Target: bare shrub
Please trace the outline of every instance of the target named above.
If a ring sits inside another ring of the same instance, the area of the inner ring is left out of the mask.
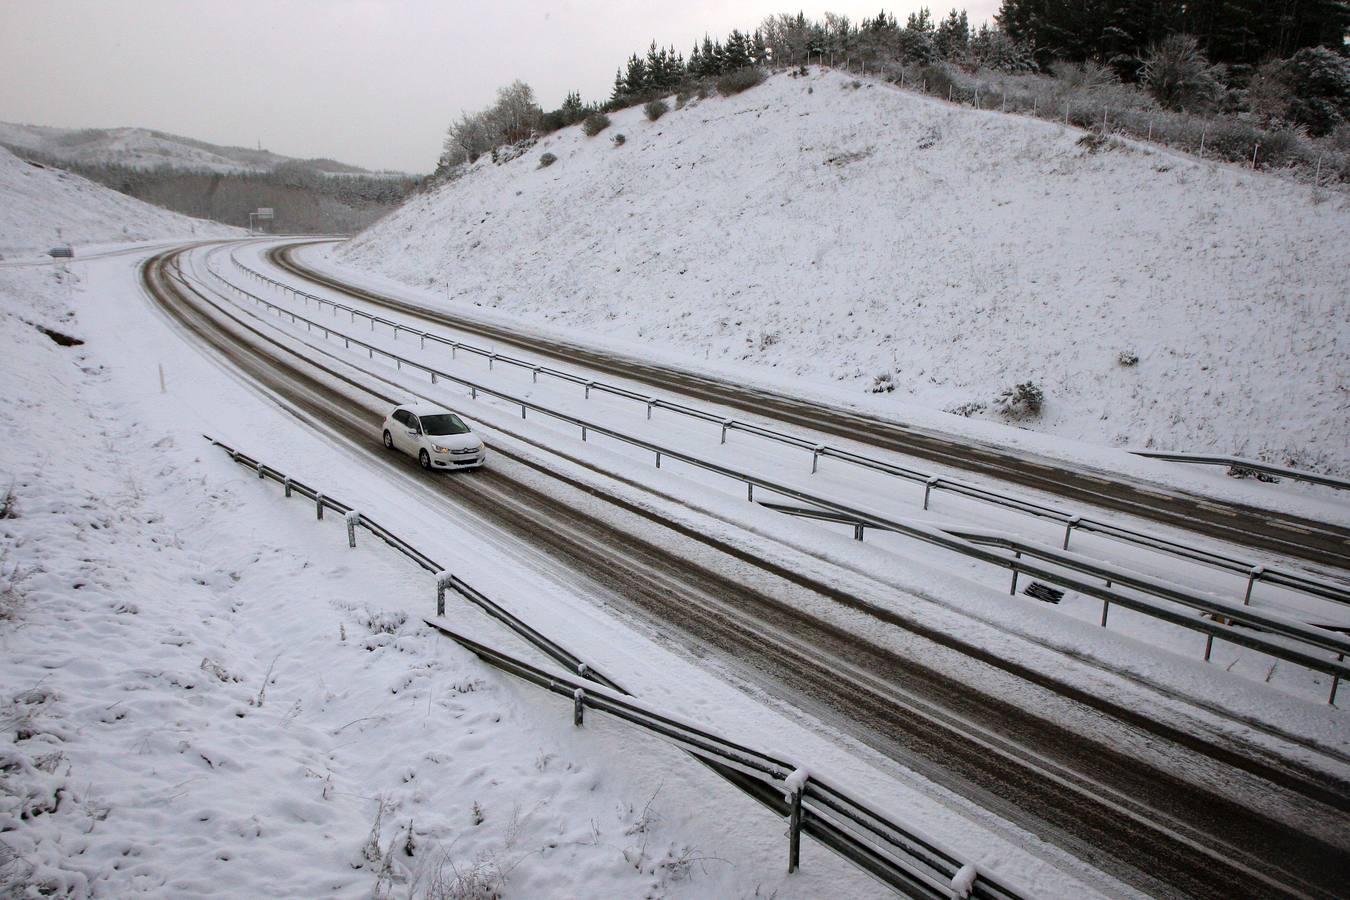
[[[724,96],[734,95],[754,87],[763,82],[766,74],[761,69],[752,66],[734,70],[719,77],[716,82],[717,91]]]
[[[424,900],[499,900],[506,881],[506,874],[491,854],[485,853],[479,855],[470,863],[457,864],[447,853],[442,859],[431,879],[423,896]]]
[[[957,415],[968,418],[984,411],[988,408],[988,404],[980,401],[969,401],[948,408],[944,411],[950,414]]]
[[[670,107],[666,101],[659,99],[653,99],[645,104],[643,107],[644,114],[649,121],[656,121],[669,111]]]
[[[896,390],[892,372],[883,372],[876,375],[872,384],[869,390],[873,393],[889,393]]]
[[[584,134],[592,137],[609,127],[611,123],[609,117],[602,113],[596,112],[588,116],[583,120],[581,128]]]
[[[1132,350],[1121,350],[1117,356],[1117,363],[1124,367],[1132,367],[1138,364],[1139,360],[1138,354]]]
[[[373,635],[383,634],[396,634],[407,620],[407,613],[400,611],[386,611],[382,610],[373,612],[368,609],[365,612],[363,623]]]
[[[1041,413],[1044,400],[1043,390],[1034,382],[1027,380],[1001,392],[994,400],[993,407],[1005,418],[1020,420],[1037,417]]]

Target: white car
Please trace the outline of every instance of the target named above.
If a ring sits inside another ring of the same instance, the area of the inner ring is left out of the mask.
[[[416,458],[424,469],[465,469],[481,467],[485,460],[485,451],[483,443],[456,414],[449,410],[429,403],[419,402],[397,406],[385,419],[383,425],[383,443],[387,449],[403,451]]]

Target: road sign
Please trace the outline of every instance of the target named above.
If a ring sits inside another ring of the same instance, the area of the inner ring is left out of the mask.
[[[256,218],[261,219],[274,219],[274,208],[259,208],[256,213]]]

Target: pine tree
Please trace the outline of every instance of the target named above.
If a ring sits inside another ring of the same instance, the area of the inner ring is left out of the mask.
[[[936,30],[934,44],[939,54],[949,60],[958,59],[965,55],[970,39],[970,30],[966,12],[952,9]]]
[[[733,71],[751,65],[749,46],[745,36],[738,30],[733,30],[727,40],[722,65],[722,72]]]

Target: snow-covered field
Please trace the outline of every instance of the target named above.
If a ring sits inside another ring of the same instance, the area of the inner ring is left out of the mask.
[[[898,413],[986,404],[973,415],[997,419],[990,403],[1001,390],[1031,379],[1046,392],[1045,415],[1025,426],[1102,445],[1223,452],[1343,473],[1350,470],[1350,411],[1345,259],[1350,257],[1350,201],[1281,179],[1130,144],[1094,153],[1076,143],[1082,132],[1035,120],[953,107],[887,86],[815,70],[806,79],[780,74],[740,96],[699,100],[650,123],[639,108],[618,112],[609,130],[588,139],[575,127],[547,137],[518,159],[497,166],[485,157],[458,181],[419,197],[334,253],[335,261],[423,289],[459,309],[476,307],[644,355],[711,365],[812,390],[829,383]],[[880,374],[892,374],[896,391],[875,399],[865,393]],[[558,162],[538,166],[546,151]]]
[[[0,146],[0,259],[38,255],[59,243],[73,243],[76,255],[83,255],[90,245],[136,242],[160,238],[222,237],[242,233],[240,229],[176,214],[110,190],[71,173],[25,163]]]

